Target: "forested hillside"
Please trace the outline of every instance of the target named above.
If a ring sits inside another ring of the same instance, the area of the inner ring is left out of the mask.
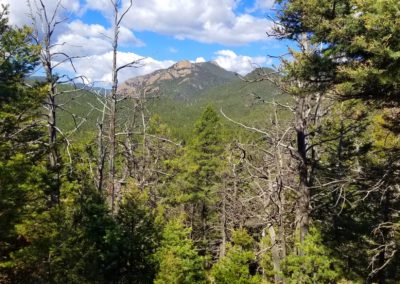
[[[71,64],[70,70],[75,70],[74,62],[78,57],[58,51],[54,38],[59,30],[61,2],[52,10],[39,0],[30,6],[32,26],[10,25],[7,5],[0,10],[0,283],[132,283],[181,284],[204,283],[226,284],[291,283],[400,283],[400,130],[399,126],[400,66],[400,1],[393,0],[277,0],[273,14],[274,26],[268,36],[292,42],[288,53],[279,57],[279,67],[257,69],[245,76],[226,71],[215,63],[181,61],[166,68],[119,83],[120,71],[130,68],[143,68],[143,60],[136,59],[118,66],[121,46],[122,20],[135,5],[134,1],[110,1],[113,8],[108,16],[111,22],[110,88],[100,88],[83,76],[59,73],[58,64]]]
[[[179,140],[187,140],[190,136],[195,122],[207,106],[212,106],[217,112],[221,109],[231,118],[244,123],[248,123],[254,126],[262,126],[269,121],[268,112],[273,108],[264,102],[278,101],[282,103],[290,102],[290,97],[285,94],[281,94],[276,86],[262,78],[264,74],[274,72],[269,69],[259,69],[252,72],[245,77],[235,76],[219,67],[217,68],[211,63],[202,63],[202,69],[194,76],[183,76],[180,81],[160,81],[160,74],[169,70],[160,70],[146,77],[152,79],[152,84],[143,84],[130,89],[126,87],[121,88],[132,100],[123,101],[117,106],[120,110],[119,115],[122,120],[129,118],[132,114],[131,110],[135,108],[133,103],[145,88],[152,90],[142,99],[146,100],[145,111],[147,116],[157,115],[167,124],[175,138]],[[64,105],[58,116],[58,122],[61,128],[67,131],[75,131],[80,135],[73,135],[77,140],[82,133],[88,134],[96,132],[96,120],[101,116],[99,110],[102,105],[100,101],[108,91],[107,89],[99,89],[92,91],[88,87],[76,92],[67,92],[59,97],[59,103]],[[200,89],[193,87],[191,80],[205,82],[202,84],[209,86]],[[227,120],[221,121],[227,129],[234,126]],[[73,85],[67,84],[60,87],[66,90],[73,90]],[[243,130],[235,126],[232,132],[239,132]],[[214,75],[208,71],[210,67],[214,69]],[[243,136],[247,136],[249,132],[243,132]],[[70,119],[73,113],[76,119]],[[228,74],[229,81],[224,80]],[[140,78],[135,78],[131,80],[143,80]]]

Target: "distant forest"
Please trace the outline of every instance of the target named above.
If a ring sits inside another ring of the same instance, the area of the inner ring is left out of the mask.
[[[82,76],[56,73],[59,64],[74,64],[75,57],[57,51],[54,41],[60,22],[57,16],[62,6],[59,0],[55,10],[49,10],[42,0],[31,6],[32,26],[17,27],[9,24],[7,5],[0,8],[0,283],[136,283],[177,284],[212,283],[218,284],[299,283],[400,283],[400,0],[276,0],[273,29],[267,36],[290,41],[296,46],[279,58],[280,65],[272,69],[261,68],[229,85],[219,85],[205,96],[186,104],[179,104],[179,97],[169,100],[150,97],[148,88],[139,89],[134,95],[121,92],[118,75],[125,68],[141,68],[140,59],[118,66],[119,34],[126,11],[135,10],[135,0],[123,6],[121,0],[112,0],[113,53],[111,86],[106,90],[92,85]],[[44,76],[39,79],[31,77],[39,68]],[[215,74],[201,77],[205,80],[215,80]]]

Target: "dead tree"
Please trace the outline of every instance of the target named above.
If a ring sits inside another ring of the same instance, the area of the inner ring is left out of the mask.
[[[271,102],[264,102],[271,104],[274,114],[269,125],[266,130],[250,127],[234,121],[222,113],[228,120],[251,131],[261,134],[264,138],[266,145],[262,146],[256,144],[252,146],[253,155],[258,156],[255,160],[248,160],[249,175],[254,179],[255,191],[254,195],[258,197],[258,204],[245,206],[258,213],[253,217],[259,220],[271,240],[271,251],[274,268],[277,272],[275,279],[276,284],[281,282],[279,277],[280,263],[286,255],[286,248],[302,253],[295,245],[296,241],[302,243],[307,235],[310,222],[312,189],[315,182],[316,170],[319,160],[318,149],[320,145],[313,140],[318,133],[322,117],[326,114],[329,105],[323,99],[325,94],[316,77],[309,81],[299,77],[284,76],[288,69],[293,68],[292,61],[282,58],[282,69],[273,72],[259,69],[258,79],[247,80],[249,84],[260,81],[267,81],[278,87],[282,94],[291,95],[292,101],[288,106],[275,101]],[[300,42],[301,50],[298,54],[292,51],[292,56],[306,56],[312,58],[314,50],[304,42]],[[291,113],[292,118],[285,126],[278,120],[281,112]],[[264,208],[261,212],[258,208]]]
[[[116,212],[118,201],[122,194],[122,189],[129,179],[134,179],[139,189],[143,189],[153,182],[155,168],[154,170],[150,164],[153,162],[151,158],[150,141],[155,140],[162,141],[173,145],[178,144],[164,137],[148,133],[148,125],[149,116],[146,107],[147,100],[157,96],[156,91],[150,88],[143,88],[139,90],[140,93],[126,93],[119,88],[119,73],[128,68],[138,68],[143,66],[143,58],[133,60],[123,65],[118,65],[118,57],[119,37],[122,21],[133,6],[133,0],[129,1],[127,7],[121,11],[123,0],[110,0],[113,12],[113,30],[112,37],[110,37],[113,55],[111,69],[111,90],[103,96],[97,94],[97,99],[101,106],[98,110],[102,116],[97,120],[98,136],[98,151],[96,184],[99,191],[106,189],[112,214]],[[138,154],[139,148],[143,153]]]
[[[117,134],[118,106],[120,102],[125,100],[128,97],[118,92],[118,74],[123,70],[127,68],[139,67],[141,59],[136,59],[124,65],[118,66],[118,51],[119,35],[122,21],[133,5],[133,0],[130,0],[128,7],[121,12],[122,0],[110,0],[113,11],[113,34],[111,38],[112,50],[113,55],[112,60],[111,75],[112,73],[111,90],[105,99],[103,112],[106,112],[106,119],[108,122],[108,126],[107,133],[101,128],[105,125],[101,125],[100,132],[101,138],[106,133],[108,144],[108,174],[107,187],[111,210],[114,214],[115,210],[118,184],[117,169],[117,165],[116,165],[118,154],[119,156]],[[104,179],[104,173],[105,167],[103,166],[99,168],[100,172],[98,174]],[[104,148],[102,148],[100,155],[104,154]],[[102,157],[98,160],[104,161],[104,157]],[[100,184],[99,188],[103,188]]]
[[[311,64],[318,64],[318,47],[312,46],[305,36],[298,41],[299,51],[290,50],[289,54],[291,59],[287,59],[285,56],[280,57],[282,64],[277,72],[260,71],[259,77],[258,81],[268,81],[275,85],[283,94],[290,95],[293,100],[292,105],[285,108],[293,113],[292,129],[295,133],[295,139],[290,148],[292,159],[295,160],[297,165],[295,170],[298,178],[298,183],[296,187],[297,195],[296,220],[296,232],[299,242],[303,243],[309,229],[311,209],[311,191],[315,184],[315,178],[319,157],[318,149],[322,144],[313,142],[318,135],[322,118],[328,113],[330,106],[330,101],[325,99],[329,96],[329,87],[325,82],[324,78],[325,74],[314,74],[298,75],[296,72],[296,58],[304,59]]]
[[[47,94],[44,106],[47,111],[45,115],[48,132],[48,157],[50,170],[55,173],[55,184],[50,196],[50,205],[58,204],[59,200],[59,188],[60,178],[61,156],[58,141],[58,134],[62,136],[62,141],[66,143],[67,151],[69,153],[68,149],[69,145],[68,134],[63,132],[57,125],[57,115],[60,110],[68,111],[64,108],[64,104],[58,104],[57,97],[64,94],[86,89],[85,84],[77,90],[75,82],[79,79],[83,84],[85,81],[83,76],[71,77],[65,75],[61,76],[56,73],[56,69],[64,64],[70,64],[75,71],[73,60],[79,56],[71,56],[61,51],[57,50],[66,43],[59,43],[55,42],[54,34],[61,24],[67,21],[69,18],[61,18],[61,12],[62,8],[61,0],[57,0],[55,6],[54,10],[50,11],[48,7],[44,4],[43,0],[27,0],[30,11],[30,17],[33,23],[33,32],[32,37],[36,44],[41,47],[40,59],[42,67],[46,76],[45,81],[47,88]],[[77,129],[86,119],[74,115],[70,113],[75,123]],[[60,84],[70,84],[74,86],[74,90],[60,90]],[[75,121],[78,117],[79,122]]]
[[[221,109],[222,115],[232,122],[250,131],[260,134],[260,138],[249,144],[238,143],[237,146],[242,152],[241,166],[244,173],[241,178],[247,180],[247,189],[234,198],[236,203],[241,205],[243,213],[236,208],[227,216],[233,215],[233,219],[245,218],[243,225],[253,231],[257,231],[269,240],[267,248],[262,246],[258,254],[260,258],[266,253],[270,254],[275,283],[282,283],[280,263],[287,256],[287,247],[293,243],[295,199],[294,194],[295,177],[293,169],[294,163],[290,152],[296,149],[290,145],[294,138],[294,129],[290,122],[282,123],[279,118],[279,109],[289,107],[273,101],[271,111],[272,115],[267,130],[260,129],[248,126],[233,120],[225,115]],[[225,194],[229,201],[229,207],[233,203],[231,194]]]

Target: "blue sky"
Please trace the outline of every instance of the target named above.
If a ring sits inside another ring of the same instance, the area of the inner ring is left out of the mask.
[[[131,77],[148,73],[161,68],[166,68],[178,61],[185,60],[196,62],[215,60],[224,69],[244,74],[256,66],[267,66],[276,63],[268,55],[280,55],[286,52],[288,43],[269,38],[266,33],[271,28],[272,24],[268,17],[272,15],[273,0],[134,0],[134,4],[123,22],[120,36],[119,63],[123,64],[135,58],[145,57],[144,67],[125,71],[121,76],[121,81]],[[110,80],[111,44],[104,34],[111,34],[110,16],[111,18],[110,0],[60,0],[64,7],[59,14],[60,18],[68,15],[69,20],[60,26],[54,38],[54,43],[66,43],[61,46],[55,47],[56,51],[63,51],[71,55],[86,56],[75,61],[79,75],[84,75],[91,81],[100,81],[105,82]],[[28,5],[22,5],[26,0],[0,0],[1,3],[10,5],[10,20],[13,25],[30,24]],[[46,3],[49,14],[53,12],[57,0],[42,0]],[[72,72],[70,66],[63,66],[61,72]],[[130,0],[121,0],[124,8]],[[38,0],[30,0],[32,8]]]

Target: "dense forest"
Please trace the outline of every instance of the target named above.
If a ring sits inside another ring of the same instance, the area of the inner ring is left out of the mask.
[[[277,95],[273,100],[257,100],[257,116],[263,110],[264,123],[243,122],[225,113],[222,99],[218,108],[202,105],[200,117],[179,136],[148,106],[154,103],[147,88],[134,96],[125,94],[119,87],[118,73],[125,68],[140,68],[140,59],[118,67],[119,31],[127,9],[136,9],[133,1],[129,7],[121,7],[121,1],[113,2],[113,60],[111,89],[101,90],[78,78],[56,72],[58,63],[73,64],[74,57],[55,51],[54,34],[60,23],[55,15],[60,10],[49,11],[44,4],[31,7],[32,26],[17,27],[8,23],[8,7],[3,6],[0,12],[0,283],[230,283],[400,283],[400,127],[400,1],[393,0],[277,0],[272,33],[265,35],[295,43],[275,69],[261,69],[252,77],[242,78],[242,83],[251,86],[262,81],[275,88]],[[87,105],[92,119],[74,113],[80,106],[68,107],[79,96],[91,94],[96,104]],[[39,67],[44,75],[40,80],[30,77]]]

